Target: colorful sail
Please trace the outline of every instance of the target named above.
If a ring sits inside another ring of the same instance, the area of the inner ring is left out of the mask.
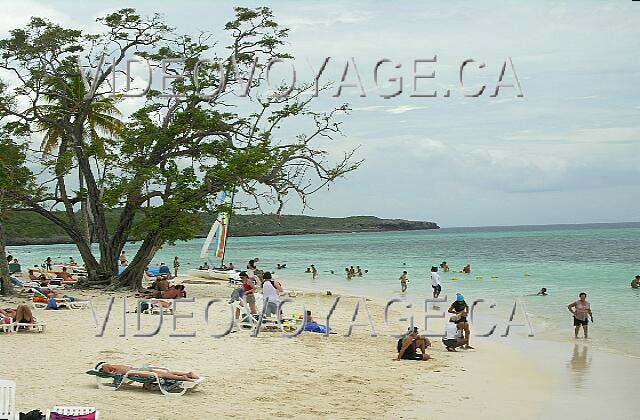
[[[208,258],[209,248],[214,241],[215,253],[218,258],[223,258],[229,221],[229,212],[220,212],[207,237],[201,251],[201,258]],[[230,208],[232,203],[233,193],[224,192],[220,199],[220,204]]]

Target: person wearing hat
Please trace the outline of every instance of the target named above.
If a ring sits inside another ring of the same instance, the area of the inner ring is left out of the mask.
[[[468,322],[467,317],[469,310],[468,306],[464,299],[464,296],[460,293],[456,293],[456,299],[451,305],[448,312],[457,315],[458,317],[457,321],[455,321],[459,328],[464,331],[464,339],[466,340],[465,349],[474,349],[469,345],[470,339],[470,330]]]
[[[242,285],[246,299],[247,304],[249,305],[250,311],[253,315],[257,313],[255,296],[254,297],[255,288],[253,282],[249,277],[249,276],[246,272],[242,271],[239,275],[242,281]]]

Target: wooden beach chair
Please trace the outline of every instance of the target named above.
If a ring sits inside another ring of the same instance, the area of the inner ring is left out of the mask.
[[[67,416],[84,416],[83,419],[87,419],[91,418],[90,414],[94,414],[93,419],[95,420],[99,420],[99,411],[94,407],[84,407],[62,406],[56,406],[52,409],[47,411],[46,420],[56,419],[56,414]]]

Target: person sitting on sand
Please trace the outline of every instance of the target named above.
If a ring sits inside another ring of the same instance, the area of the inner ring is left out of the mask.
[[[579,334],[580,326],[582,326],[583,330],[584,338],[587,339],[588,337],[588,327],[589,321],[587,318],[588,315],[593,323],[593,316],[592,312],[590,308],[590,303],[586,300],[587,294],[582,291],[579,295],[579,300],[576,301],[568,305],[568,310],[573,314],[574,326],[575,327],[574,332],[575,337],[577,340]]]
[[[634,279],[631,282],[631,287],[634,289],[640,288],[640,275],[636,275]]]
[[[163,277],[159,277],[154,280],[151,285],[151,289],[158,291],[166,291],[170,289],[170,285],[168,280],[167,279]]]
[[[29,269],[28,272],[29,279],[32,281],[37,281],[38,279],[36,275],[34,273],[33,269]]]
[[[160,378],[181,381],[192,381],[200,378],[199,376],[192,372],[166,371],[168,370],[150,368],[149,371],[155,373]],[[115,375],[123,375],[132,370],[139,370],[132,366],[125,365],[109,364],[105,362],[101,362],[96,365],[95,370]],[[148,377],[154,375],[142,373],[136,373],[135,375],[139,377]]]
[[[466,264],[468,265],[465,265],[461,271],[461,272],[466,274],[470,274],[471,272],[470,264]]]
[[[463,331],[460,326],[457,322],[459,317],[457,316],[451,316],[449,320],[445,327],[445,335],[442,339],[442,341],[448,351],[452,352],[456,352],[455,348],[465,346],[467,342],[463,337]]]
[[[470,339],[470,330],[467,318],[469,308],[462,294],[458,293],[456,295],[456,300],[451,305],[448,311],[450,313],[452,313],[458,316],[457,323],[460,329],[464,331],[464,339],[466,340],[465,349],[474,349],[469,345]]]
[[[543,287],[537,294],[539,296],[547,296],[547,289]]]
[[[175,285],[164,291],[157,291],[147,292],[138,296],[146,299],[177,299],[186,297],[186,291],[184,285]]]
[[[430,341],[426,338],[423,337],[418,334],[418,328],[414,326],[413,331],[409,330],[404,338],[400,338],[397,345],[398,353],[396,360],[428,360],[433,358],[426,353],[426,348],[431,345]],[[418,348],[420,349],[422,354],[417,353]]]
[[[408,282],[407,275],[407,271],[403,271],[399,279],[401,284],[401,290],[402,292],[406,292],[407,288],[407,280]]]
[[[33,315],[31,308],[28,304],[19,304],[16,309],[8,308],[0,309],[0,315],[10,318],[13,318],[16,322],[21,323],[26,323],[33,324],[37,322],[37,319]]]

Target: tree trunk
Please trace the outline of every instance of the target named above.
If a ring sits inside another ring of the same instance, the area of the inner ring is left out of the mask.
[[[131,262],[122,274],[115,279],[110,288],[120,288],[124,287],[139,291],[142,287],[142,279],[145,268],[147,267],[157,252],[161,247],[163,243],[158,232],[152,232],[147,235],[140,248]]]
[[[10,277],[8,263],[6,256],[5,245],[6,241],[5,238],[5,234],[4,223],[2,219],[2,215],[0,213],[0,278],[2,294],[5,295],[9,295],[13,294],[13,286],[10,280]]]
[[[87,205],[87,198],[85,198],[80,201],[81,213],[81,230],[86,242],[91,245],[91,234],[89,226],[89,213]],[[79,188],[81,192],[85,189],[84,182],[84,177],[82,172],[79,168],[78,172]]]

